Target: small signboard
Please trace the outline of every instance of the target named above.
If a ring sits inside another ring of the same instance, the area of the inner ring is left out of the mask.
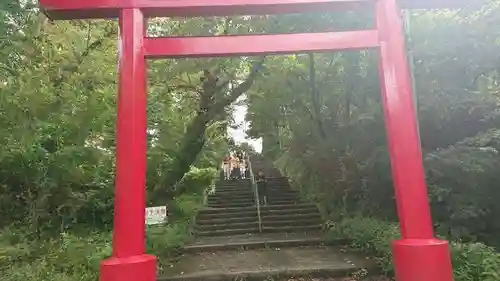
[[[147,225],[154,225],[166,223],[168,220],[167,206],[159,206],[157,207],[150,207],[146,208],[145,217],[146,226]]]

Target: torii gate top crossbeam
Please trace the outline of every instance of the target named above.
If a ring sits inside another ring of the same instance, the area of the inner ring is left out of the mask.
[[[119,10],[125,8],[140,8],[146,17],[169,17],[176,16],[183,17],[237,15],[276,14],[336,10],[349,10],[372,5],[377,0],[40,0],[40,6],[51,19],[78,19],[101,18],[118,18]],[[458,8],[463,6],[471,0],[399,0],[400,7],[411,9],[452,8]],[[474,2],[484,2],[484,0],[478,0]]]
[[[312,11],[339,10],[349,10],[373,4],[374,0],[40,0],[40,5],[51,18],[58,19],[93,18],[118,18],[119,10],[125,8],[140,8],[145,17],[171,17],[175,16],[182,17],[214,16],[237,15],[253,15],[266,14],[295,13]]]

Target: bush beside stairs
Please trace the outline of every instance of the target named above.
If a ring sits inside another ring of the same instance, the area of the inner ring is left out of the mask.
[[[200,281],[212,280],[216,281],[235,280],[278,280],[291,277],[346,277],[372,265],[362,258],[346,253],[344,245],[348,242],[341,239],[327,243],[322,232],[322,222],[320,214],[315,204],[301,202],[297,192],[291,189],[288,179],[280,175],[278,171],[257,155],[251,158],[254,173],[263,169],[268,177],[269,196],[267,205],[261,206],[262,232],[259,231],[258,214],[252,187],[250,180],[227,181],[221,180],[216,185],[215,193],[208,196],[207,205],[197,216],[194,230],[195,238],[192,243],[184,247],[184,254],[174,266],[166,270],[158,280],[166,281],[177,280]]]

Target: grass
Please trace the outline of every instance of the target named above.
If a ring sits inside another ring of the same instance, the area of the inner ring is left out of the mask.
[[[340,237],[344,237],[352,239],[351,248],[367,254],[376,256],[380,266],[390,277],[393,272],[392,257],[390,245],[390,241],[400,238],[397,224],[372,218],[358,217],[345,219],[340,224],[333,224],[329,232],[330,238],[334,239]],[[459,241],[453,241],[450,243],[455,279],[455,281],[496,281],[500,280],[500,254],[492,248],[480,243],[462,243]]]
[[[94,281],[98,279],[99,266],[101,261],[111,256],[112,246],[111,232],[105,231],[90,231],[82,234],[67,232],[52,236],[53,238],[41,240],[31,239],[24,230],[17,227],[4,228],[0,233],[0,274],[2,281]],[[183,245],[190,239],[192,219],[201,205],[201,196],[193,195],[189,196],[185,195],[177,198],[170,205],[172,209],[172,216],[171,221],[168,225],[151,226],[146,228],[146,252],[158,256],[158,273],[162,272],[164,268],[175,262],[176,257],[180,254]]]

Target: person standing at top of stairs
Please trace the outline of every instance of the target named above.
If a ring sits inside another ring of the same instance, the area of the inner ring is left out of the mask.
[[[227,155],[223,160],[223,164],[224,178],[225,180],[229,180],[231,175],[231,165],[232,159],[230,155]]]
[[[236,180],[242,179],[241,178],[241,174],[240,161],[238,157],[234,157],[232,162],[231,179]]]
[[[236,158],[238,158],[240,162],[241,163],[242,163],[244,156],[243,152],[240,150],[238,150],[235,154]]]
[[[243,158],[240,162],[241,175],[241,179],[246,179],[246,175],[247,165],[245,158]]]

